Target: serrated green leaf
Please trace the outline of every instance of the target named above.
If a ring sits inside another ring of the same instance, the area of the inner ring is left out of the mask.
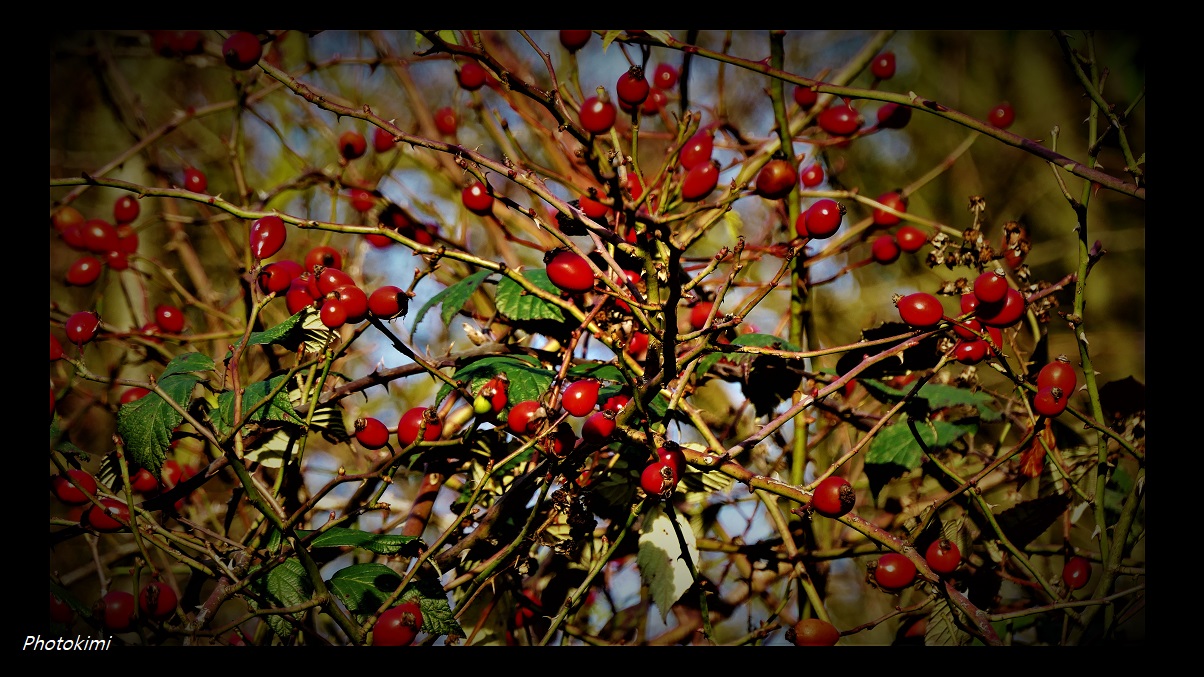
[[[336,572],[328,582],[331,590],[360,621],[376,612],[401,583],[403,577],[388,566],[378,563],[362,563],[349,566]],[[445,592],[436,579],[420,578],[411,582],[398,598],[394,606],[409,602],[418,602],[423,617],[422,630],[432,635],[451,635],[464,636],[462,628],[454,618]]]
[[[664,44],[668,44],[672,41],[672,37],[668,30],[648,30],[644,33],[649,37],[650,37]]]
[[[602,39],[602,44],[603,52],[605,53],[610,44],[619,36],[626,32],[622,30],[608,30]]]
[[[900,416],[899,420],[882,428],[871,442],[865,458],[866,464],[881,464],[890,463],[902,466],[910,470],[918,468],[922,462],[923,450],[911,432],[905,416]],[[924,443],[932,450],[942,449],[965,435],[975,433],[979,427],[975,424],[953,423],[946,421],[937,420],[917,422],[916,429]]]
[[[786,340],[770,334],[752,333],[740,335],[731,341],[731,345],[758,347],[797,352],[799,348]],[[726,358],[730,363],[741,364],[750,361],[760,356],[754,354],[738,353],[712,352],[700,358],[698,366],[695,371],[697,377],[703,376],[721,359]]]
[[[277,392],[266,405],[262,406],[251,415],[249,420],[260,423],[271,421],[285,423],[300,424],[304,422],[294,411],[288,388],[284,387]],[[245,387],[242,397],[242,415],[245,416],[250,409],[276,389],[288,375],[282,374],[263,381],[255,382]],[[214,419],[214,425],[220,435],[226,435],[231,431],[235,420],[234,412],[235,392],[223,392],[218,397],[218,405]]]
[[[445,288],[427,300],[418,311],[412,323],[412,331],[416,329],[429,309],[442,302],[441,319],[446,326],[484,281],[494,271],[482,270],[466,277],[452,285]]]
[[[311,548],[334,547],[341,547],[350,546],[364,549],[381,555],[394,555],[400,552],[406,545],[418,540],[418,537],[395,534],[378,534],[345,527],[333,527],[316,536],[309,544]],[[303,537],[313,532],[298,530],[298,534]]]
[[[146,469],[157,478],[170,447],[172,431],[183,422],[183,416],[156,392],[150,392],[145,396],[121,406],[118,412],[117,431],[131,460],[135,465]],[[178,364],[174,359],[167,369],[176,368],[174,372],[165,371],[163,376],[158,381],[158,386],[176,403],[186,411],[191,404],[193,390],[201,378],[191,373],[181,373],[181,369],[192,371],[191,366],[200,364],[206,360],[211,367],[213,362],[204,357],[204,360],[187,360]]]
[[[613,364],[606,362],[586,362],[571,366],[566,373],[567,380],[570,381],[591,378],[604,382],[614,382],[625,384],[626,380],[621,370]]]
[[[929,382],[922,386],[918,392],[918,396],[927,399],[930,408],[934,410],[958,406],[971,406],[977,409],[980,419],[987,422],[995,421],[1001,419],[1001,414],[993,405],[995,400],[987,393],[949,385]]]
[[[523,287],[506,276],[498,282],[495,302],[499,312],[509,318],[518,321],[543,320],[564,321],[564,316],[560,308],[536,296],[526,293]],[[522,272],[523,276],[538,288],[557,296],[560,291],[550,281],[545,270],[540,269]]]
[[[173,376],[204,371],[211,371],[215,369],[215,364],[211,358],[200,353],[193,352],[178,355],[171,360],[159,377],[160,382]]]
[[[1071,494],[1052,494],[1019,503],[999,513],[996,519],[1003,534],[1018,548],[1023,548],[1043,533],[1064,514],[1071,501]]]
[[[669,610],[694,583],[689,567],[683,557],[683,544],[692,562],[699,562],[695,536],[689,522],[676,512],[675,519],[664,512],[660,504],[651,507],[645,516],[640,532],[637,559],[637,564],[642,580],[648,585],[652,600],[662,614],[662,620],[666,620]],[[679,539],[678,529],[682,532]],[[674,527],[675,520],[679,528]]]
[[[342,601],[349,611],[359,619],[374,614],[402,582],[402,578],[396,571],[381,563],[370,562],[351,565],[335,572],[328,582],[331,592]]]
[[[502,372],[508,377],[507,398],[510,406],[522,401],[536,399],[547,391],[555,374],[552,370],[543,368],[533,356],[499,356],[488,357],[473,361],[457,370],[453,376],[453,380],[466,382],[469,392],[475,393],[486,382]],[[441,403],[451,391],[451,386],[444,383],[437,394],[436,404]]]
[[[288,338],[294,331],[298,331],[302,328],[306,313],[304,309],[276,325],[265,330],[251,333],[247,338],[247,345],[250,346],[280,343]],[[234,353],[242,344],[242,339],[232,344],[224,359],[228,361],[232,358]]]
[[[960,628],[955,621],[954,612],[945,598],[939,598],[934,601],[933,608],[929,616],[924,641],[925,646],[964,646],[969,644],[972,639],[971,635]]]
[[[281,607],[299,604],[309,599],[313,593],[313,588],[300,561],[291,557],[269,571],[266,575],[254,577],[250,587],[264,598],[271,607]],[[295,634],[296,630],[292,624],[277,614],[268,614],[265,619],[271,629],[282,638]],[[254,609],[260,608],[257,602],[248,596],[247,602]],[[291,614],[296,620],[303,620],[305,612]],[[248,575],[255,574],[254,568]]]

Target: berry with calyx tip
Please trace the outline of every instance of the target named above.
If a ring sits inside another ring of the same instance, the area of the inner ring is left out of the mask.
[[[385,447],[388,442],[389,432],[386,425],[378,419],[371,417],[365,417],[356,420],[354,424],[356,441],[368,449],[375,450]]]
[[[666,442],[666,446],[660,447],[657,450],[658,460],[665,463],[671,467],[679,480],[685,473],[687,466],[687,461],[685,455],[676,443]]]
[[[643,67],[634,64],[620,76],[616,84],[615,92],[621,101],[631,106],[637,106],[644,102],[650,91],[650,85],[645,77]]]
[[[1040,386],[1033,398],[1033,408],[1040,416],[1055,417],[1061,414],[1066,408],[1069,399],[1068,393],[1057,386]]]
[[[477,415],[492,414],[500,414],[508,402],[508,391],[509,379],[504,373],[500,373],[481,386],[474,400],[474,411]]]
[[[834,106],[830,106],[819,113],[817,121],[820,127],[830,135],[843,137],[852,135],[862,127],[864,119],[858,111],[847,104],[839,104]]]
[[[612,128],[617,115],[616,107],[609,99],[602,96],[594,96],[586,99],[582,104],[579,116],[579,124],[588,132],[595,135],[604,134]]]
[[[442,433],[442,423],[434,410],[423,407],[414,407],[403,414],[398,424],[397,431],[398,441],[404,448],[417,441],[419,430],[428,411],[431,415],[428,421],[422,438],[426,441],[434,441],[439,439]]]
[[[179,599],[174,590],[164,582],[152,580],[143,586],[139,594],[139,610],[149,618],[156,621],[161,621],[173,616]]]
[[[652,498],[667,498],[671,496],[679,478],[677,473],[671,465],[662,461],[656,461],[645,467],[641,474],[640,481],[641,488]]]
[[[939,575],[945,576],[954,572],[960,564],[961,558],[960,550],[956,544],[945,538],[941,538],[932,542],[926,550],[925,559],[931,569]]]
[[[80,311],[69,317],[64,326],[66,337],[73,344],[80,346],[93,340],[98,334],[100,323],[99,316],[93,311]]]
[[[469,91],[475,91],[485,84],[488,76],[486,70],[480,64],[475,61],[466,61],[456,73],[457,80],[461,87]]]
[[[337,269],[341,269],[343,260],[341,253],[333,247],[326,245],[318,245],[309,250],[304,258],[302,271],[312,271],[317,266],[327,267]]]
[[[1059,357],[1043,366],[1037,375],[1036,384],[1039,389],[1048,386],[1057,386],[1067,393],[1073,393],[1077,386],[1077,375],[1066,356],[1060,355]]]
[[[818,618],[808,618],[798,621],[792,628],[791,636],[786,638],[796,646],[834,646],[841,636],[839,631],[830,623]]]
[[[616,427],[614,418],[616,412],[603,410],[595,413],[585,420],[582,426],[582,438],[587,441],[596,443],[600,443],[608,440],[613,433]]]
[[[360,132],[353,130],[348,130],[341,134],[338,141],[338,146],[341,156],[347,160],[353,160],[363,156],[366,151],[367,145],[366,139]]]
[[[388,609],[379,616],[372,630],[372,646],[405,646],[412,645],[422,628],[423,618],[420,606],[416,601],[402,603]]]
[[[1007,294],[1009,286],[1007,279],[1002,270],[998,269],[994,271],[985,271],[975,278],[973,285],[973,292],[982,304],[992,304],[1002,302]]]
[[[235,70],[249,70],[259,61],[263,54],[263,47],[256,35],[246,31],[236,31],[226,38],[222,46],[222,52],[225,63]]]
[[[819,514],[833,519],[843,516],[852,510],[856,501],[856,494],[851,484],[842,477],[833,475],[826,478],[816,486],[810,505]]]
[[[904,322],[917,329],[925,329],[933,327],[940,323],[944,316],[943,306],[936,296],[923,292],[915,292],[897,299],[896,304],[901,318]]]
[[[410,296],[399,287],[392,285],[385,285],[374,290],[368,297],[368,309],[371,314],[379,319],[387,320],[406,315],[408,308]]]
[[[507,428],[516,435],[532,435],[537,433],[548,413],[538,400],[526,400],[512,406],[508,415]]]
[[[800,236],[809,237],[813,239],[825,239],[835,234],[839,229],[846,210],[843,205],[829,198],[823,198],[814,203],[800,216],[805,228],[799,229],[799,220],[796,220],[796,230]]]
[[[1010,286],[1002,302],[995,304],[979,304],[975,309],[975,316],[983,325],[996,327],[1001,329],[1009,327],[1019,322],[1025,312],[1026,302],[1022,292]]]

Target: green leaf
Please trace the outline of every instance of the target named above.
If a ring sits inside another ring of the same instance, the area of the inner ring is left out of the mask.
[[[179,355],[171,360],[159,377],[160,382],[175,375],[192,373],[204,371],[211,371],[215,369],[215,364],[212,359],[203,354],[194,352]]]
[[[480,270],[447,287],[427,300],[417,312],[412,325],[412,332],[417,327],[428,310],[438,304],[442,303],[441,317],[443,324],[447,325],[484,281],[494,271]]]
[[[362,621],[364,617],[374,614],[402,582],[402,578],[396,571],[381,563],[370,562],[351,565],[336,572],[328,582],[331,592],[342,601],[350,613]]]
[[[543,368],[536,358],[528,356],[496,356],[476,360],[458,369],[453,376],[453,380],[465,382],[469,391],[475,393],[484,383],[500,373],[505,373],[509,380],[507,391],[507,400],[512,405],[522,401],[536,399],[547,391],[555,375],[553,371]],[[450,385],[444,383],[437,394],[436,404],[441,403],[452,390]]]
[[[752,333],[740,335],[731,341],[731,345],[757,347],[796,352],[801,350],[785,339],[769,334]],[[745,363],[761,356],[747,353],[735,353],[713,352],[700,358],[698,366],[695,371],[696,377],[700,377],[707,373],[719,360],[725,358],[730,362],[737,364]]]
[[[564,321],[564,316],[559,307],[529,293],[520,285],[506,276],[499,281],[495,301],[499,312],[509,318],[518,321],[543,320]],[[539,269],[522,272],[523,276],[538,288],[553,295],[559,295],[559,289],[549,281],[545,270]]]
[[[378,554],[387,555],[394,555],[399,553],[406,545],[418,540],[418,537],[395,534],[379,534],[343,527],[334,527],[325,531],[309,542],[309,547],[313,548],[350,546],[365,549]],[[298,530],[298,534],[303,537],[307,536],[311,531]]]
[[[693,584],[694,580],[683,556],[683,541],[690,560],[695,563],[699,562],[694,532],[687,521],[679,514],[675,514],[678,527],[683,534],[680,539],[674,525],[674,518],[665,513],[660,505],[656,503],[645,516],[640,532],[637,559],[637,564],[642,579],[648,586],[653,601],[665,620],[670,609]]]
[[[275,344],[280,345],[290,351],[294,351],[304,343],[308,352],[319,352],[338,336],[336,332],[325,326],[320,319],[320,315],[316,309],[308,306],[279,324],[260,332],[253,332],[247,338],[247,346]],[[234,351],[243,343],[240,338],[225,355],[224,360],[228,361],[233,357]]]
[[[284,387],[277,392],[266,405],[262,406],[251,415],[249,420],[260,423],[273,421],[287,423],[300,424],[304,422],[294,411],[288,388]],[[242,414],[244,417],[254,405],[264,399],[287,378],[287,373],[247,385],[242,396]],[[226,435],[231,431],[236,419],[234,415],[235,392],[224,392],[219,395],[214,424],[219,434]]]
[[[586,362],[574,365],[566,371],[566,378],[568,382],[589,378],[605,382],[615,382],[626,385],[626,380],[621,370],[613,364],[608,362]]]
[[[937,598],[934,603],[925,633],[924,642],[925,646],[965,646],[971,642],[972,636],[958,626],[954,617],[955,612],[945,598]]]
[[[928,400],[929,407],[933,410],[962,406],[968,406],[977,409],[980,419],[986,422],[995,421],[1001,418],[1000,412],[993,406],[995,401],[993,397],[982,391],[972,391],[968,389],[949,385],[929,382],[922,386],[918,392],[918,396]]]
[[[313,593],[313,588],[302,565],[297,558],[289,558],[273,568],[264,576],[254,576],[249,587],[263,597],[271,607],[281,607],[299,604],[309,599]],[[270,628],[279,636],[283,638],[291,636],[297,632],[293,625],[278,614],[271,614],[264,617]],[[253,598],[246,597],[248,604],[256,610],[259,606]],[[291,615],[298,620],[303,620],[305,612]],[[258,567],[247,574],[253,577]]]
[[[362,563],[349,566],[336,572],[328,582],[332,592],[346,605],[349,611],[361,621],[366,617],[376,612],[401,583],[402,577],[388,566],[378,563]],[[411,582],[399,597],[395,605],[415,600],[419,605],[423,618],[422,630],[431,634],[464,636],[462,628],[454,618],[445,592],[436,579],[421,578]]]
[[[1043,533],[1064,514],[1071,501],[1071,494],[1052,494],[1019,503],[999,513],[996,519],[1003,534],[1018,548],[1023,548]]]
[[[140,467],[145,468],[157,478],[170,447],[172,431],[182,423],[183,416],[156,392],[151,392],[141,398],[121,406],[118,412],[117,431],[133,463]],[[157,381],[158,385],[180,408],[186,410],[191,406],[193,390],[201,378],[191,372],[212,370],[215,366],[211,359],[199,353],[187,353],[175,357],[167,366]]]
[[[624,34],[625,30],[608,30],[602,39],[602,44],[603,52],[605,53],[610,44],[619,36]]]
[[[882,428],[870,444],[865,460],[867,464],[882,464],[891,463],[913,470],[921,466],[923,450],[911,432],[905,416],[901,416],[898,421]],[[932,450],[942,449],[965,435],[975,433],[979,427],[974,424],[964,424],[938,420],[917,422],[916,429],[924,443]]]

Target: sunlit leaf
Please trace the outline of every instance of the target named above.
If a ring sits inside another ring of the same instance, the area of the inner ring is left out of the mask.
[[[922,464],[923,450],[912,433],[905,416],[900,416],[898,421],[883,427],[874,437],[866,453],[866,464],[892,463],[910,470],[918,468]],[[921,438],[930,450],[942,449],[968,434],[972,434],[978,430],[978,425],[937,421],[919,421],[915,427]]]
[[[648,586],[653,602],[661,612],[662,620],[666,619],[670,609],[694,583],[689,567],[682,555],[686,552],[693,563],[699,562],[695,536],[688,521],[677,513],[675,521],[658,504],[651,507],[645,517],[640,532],[637,559],[637,563],[642,579]]]
[[[494,271],[480,270],[462,279],[432,296],[421,306],[414,318],[411,329],[416,329],[429,309],[442,303],[441,318],[443,324],[447,325],[484,281]]]
[[[507,317],[517,321],[536,320],[545,320],[564,321],[564,316],[560,308],[530,293],[512,279],[505,277],[498,282],[495,302],[499,312]],[[522,272],[523,276],[538,288],[557,296],[560,290],[548,280],[546,271],[539,269]]]
[[[172,431],[183,422],[183,415],[155,391],[122,406],[118,411],[117,431],[133,464],[146,469],[156,477],[160,477],[160,470],[170,447]],[[198,353],[186,353],[176,357],[166,367],[158,380],[158,387],[185,411],[191,406],[194,388],[202,379],[193,372],[212,370],[215,366],[211,359]]]

